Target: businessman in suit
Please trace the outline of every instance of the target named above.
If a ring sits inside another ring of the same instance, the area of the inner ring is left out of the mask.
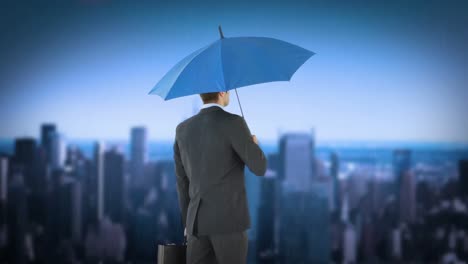
[[[244,170],[246,165],[256,176],[264,176],[267,165],[266,157],[258,144],[256,136],[252,135],[244,119],[237,115],[227,112],[222,108],[229,104],[229,92],[216,92],[200,94],[204,104],[198,114],[191,117],[177,125],[174,146],[174,155],[178,197],[184,226],[187,237],[187,263],[191,264],[200,263],[241,264],[246,262],[248,243],[247,230],[250,226],[250,218],[245,188]]]

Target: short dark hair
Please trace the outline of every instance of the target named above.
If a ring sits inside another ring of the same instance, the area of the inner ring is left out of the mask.
[[[203,103],[216,102],[218,98],[219,94],[219,92],[210,92],[208,93],[201,93],[200,96],[203,102]]]

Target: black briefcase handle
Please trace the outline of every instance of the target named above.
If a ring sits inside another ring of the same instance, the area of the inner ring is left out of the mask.
[[[158,260],[157,264],[186,264],[186,244],[179,245],[175,244],[167,244],[163,245],[158,245]]]

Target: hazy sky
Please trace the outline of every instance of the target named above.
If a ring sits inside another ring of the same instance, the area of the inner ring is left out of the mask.
[[[230,2],[212,1],[196,3],[168,1],[130,3],[122,1],[73,1],[76,3],[44,6],[3,4],[0,10],[1,38],[0,49],[0,138],[39,135],[39,125],[44,122],[54,122],[67,138],[99,138],[122,139],[128,138],[131,126],[142,125],[148,127],[150,139],[173,139],[176,125],[200,107],[201,101],[197,95],[167,101],[148,93],[164,74],[183,57],[219,38],[217,26],[222,25],[225,36],[262,36],[278,38],[301,46],[317,53],[297,71],[290,82],[267,83],[238,89],[245,116],[252,132],[261,139],[274,140],[280,132],[315,130],[316,140],[403,140],[468,142],[468,90],[467,86],[468,58],[467,5],[461,2],[424,1],[378,4],[374,1],[333,2],[267,1]],[[227,111],[241,113],[233,90]]]

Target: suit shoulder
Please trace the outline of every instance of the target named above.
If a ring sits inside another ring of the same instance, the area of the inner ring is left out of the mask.
[[[177,127],[181,127],[181,128],[185,126],[190,122],[195,119],[198,115],[199,114],[196,114],[192,116],[187,118],[178,124]]]
[[[189,119],[186,119],[178,124],[176,127],[176,132],[180,130],[181,128],[185,127],[187,123],[188,123],[191,118],[187,118]]]
[[[225,111],[226,114],[227,112],[228,119],[231,121],[238,121],[242,119],[242,117],[236,114],[235,114]]]

